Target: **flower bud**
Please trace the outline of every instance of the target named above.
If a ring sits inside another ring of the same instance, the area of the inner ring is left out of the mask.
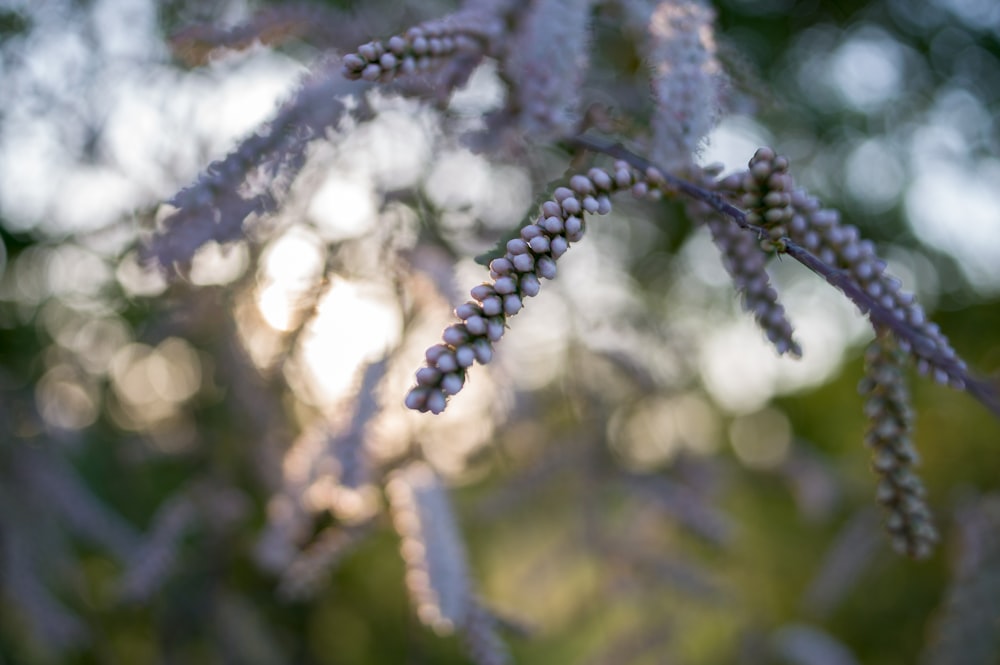
[[[458,369],[458,365],[454,353],[450,351],[437,358],[436,367],[443,373],[453,372]]]
[[[570,188],[560,186],[556,188],[553,193],[553,195],[556,201],[562,204],[564,203],[566,199],[573,197],[574,193]]]
[[[536,263],[536,273],[537,275],[546,279],[555,279],[557,272],[557,268],[555,260],[551,257],[547,256],[541,256]]]
[[[594,192],[594,183],[586,176],[578,174],[571,177],[570,182],[570,188],[579,194],[585,195]]]
[[[524,254],[529,250],[526,242],[519,238],[511,239],[507,244],[507,251],[512,255]]]
[[[465,368],[470,366],[474,363],[475,355],[471,345],[466,344],[461,346],[456,350],[455,355],[456,361],[459,366]]]
[[[496,293],[492,285],[488,284],[481,284],[471,289],[471,294],[473,298],[481,302],[486,298]]]
[[[544,235],[545,231],[542,227],[536,224],[532,224],[524,227],[520,230],[520,237],[526,242],[530,241],[532,238]]]
[[[503,301],[504,311],[506,314],[511,316],[517,314],[522,307],[522,302],[520,297],[515,294],[510,294],[505,296]]]
[[[568,243],[566,238],[562,236],[555,236],[550,242],[550,253],[553,259],[558,259],[568,250]]]
[[[521,254],[513,257],[513,262],[514,268],[521,273],[526,273],[533,270],[535,262],[534,257],[530,254]],[[547,240],[543,237],[538,238],[533,238],[532,243],[538,240],[545,240],[547,246]],[[531,243],[528,245],[534,247]]]
[[[463,324],[454,324],[446,328],[442,334],[442,338],[445,343],[455,347],[463,343],[468,340],[468,332]]]
[[[443,412],[446,406],[446,397],[442,391],[438,390],[432,390],[427,394],[426,405],[426,409],[435,415]]]
[[[482,313],[481,307],[477,303],[467,302],[455,308],[455,313],[457,317],[464,320]]]
[[[509,259],[505,258],[496,258],[491,261],[489,266],[491,274],[495,279],[510,274],[514,269],[514,267]]]
[[[498,314],[502,311],[502,298],[496,294],[485,299],[482,304],[484,316],[494,316]],[[505,280],[510,278],[501,278]]]
[[[404,402],[407,408],[414,410],[423,411],[427,410],[426,404],[429,391],[427,388],[412,388],[407,395]]]
[[[529,243],[530,250],[536,254],[543,254],[549,251],[551,242],[546,236],[541,236],[532,239]]]
[[[601,169],[597,168],[593,168],[588,171],[588,177],[598,189],[606,191],[611,190],[613,185],[612,180],[608,173]]]
[[[544,219],[542,226],[550,235],[557,235],[562,233],[564,229],[563,221],[561,217],[551,216]]]
[[[519,284],[521,294],[528,297],[534,297],[540,292],[540,283],[538,277],[533,273],[528,273],[521,277]]]
[[[440,383],[440,390],[446,395],[455,395],[462,389],[465,380],[464,373],[455,373],[445,374]]]
[[[487,320],[487,336],[490,341],[495,342],[499,341],[502,337],[505,331],[505,321],[503,317],[498,316]]]
[[[438,369],[431,367],[421,367],[416,373],[416,380],[419,386],[435,386],[440,382],[442,374]]]
[[[479,363],[484,365],[489,363],[492,359],[493,355],[493,350],[492,346],[488,340],[481,338],[475,341],[472,346],[476,359]]]
[[[557,202],[549,200],[543,203],[541,207],[542,213],[545,217],[556,217],[563,218],[562,208]]]
[[[496,280],[494,284],[494,288],[497,294],[504,295],[516,292],[517,287],[515,279],[512,277],[508,276],[506,277],[502,277]]]
[[[580,203],[576,198],[571,196],[565,199],[561,202],[562,208],[565,212],[571,215],[576,215],[581,213],[582,209]]]
[[[471,335],[478,337],[486,334],[487,327],[485,317],[474,315],[465,320],[465,326]]]

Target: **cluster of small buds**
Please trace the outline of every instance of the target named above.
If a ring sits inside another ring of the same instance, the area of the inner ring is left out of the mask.
[[[889,333],[881,332],[865,353],[865,377],[859,385],[859,392],[866,396],[865,412],[870,424],[864,440],[873,453],[872,468],[880,477],[876,497],[887,511],[886,526],[897,550],[915,558],[926,558],[939,538],[925,500],[925,490],[920,478],[911,470],[920,461],[911,440],[912,416],[909,393],[905,384],[903,373],[906,357]]]
[[[425,354],[427,365],[416,372],[416,385],[407,395],[405,404],[410,409],[437,414],[445,409],[448,397],[460,391],[465,383],[467,369],[476,362],[487,365],[493,358],[493,344],[501,339],[505,331],[508,317],[516,315],[523,308],[525,299],[539,294],[542,279],[554,279],[557,273],[556,261],[565,254],[571,244],[582,239],[585,232],[584,213],[604,215],[611,211],[610,194],[629,188],[636,197],[657,198],[664,178],[654,168],[642,175],[624,162],[616,162],[612,173],[596,168],[571,177],[567,186],[555,188],[552,198],[541,204],[539,213],[534,222],[521,228],[519,236],[507,242],[504,254],[489,263],[491,282],[480,284],[471,290],[472,299],[456,308],[455,314],[462,321],[446,328],[442,336],[443,343],[430,347]]]
[[[790,353],[795,356],[801,356],[801,348],[793,338],[793,329],[778,298],[777,291],[771,286],[766,267],[768,254],[763,251],[754,237],[716,212],[713,208],[702,201],[690,199],[685,206],[691,220],[701,220],[709,229],[713,242],[720,251],[724,267],[730,276],[737,291],[741,295],[744,310],[753,314],[760,327],[779,354]],[[713,180],[718,171],[708,168],[698,174],[701,186],[711,190],[716,184]]]
[[[876,255],[874,243],[862,239],[856,226],[841,223],[839,214],[834,210],[822,208],[818,200],[797,188],[788,172],[788,160],[768,148],[760,148],[749,163],[749,171],[723,182],[727,189],[737,188],[742,194],[741,202],[749,211],[748,222],[767,228],[771,244],[780,250],[781,238],[787,237],[818,257],[825,264],[846,271],[865,294],[902,324],[916,330],[925,342],[918,349],[905,340],[899,340],[900,348],[916,357],[919,372],[933,376],[934,380],[961,390],[965,387],[966,367],[936,324],[929,322],[923,309],[912,294],[902,291],[900,280],[886,272],[887,263]]]
[[[404,34],[393,36],[384,42],[376,40],[362,45],[354,52],[343,57],[343,73],[348,79],[387,82],[398,76],[429,70],[459,53],[483,53],[487,33],[483,32],[482,16],[465,13],[427,22],[409,29]]]

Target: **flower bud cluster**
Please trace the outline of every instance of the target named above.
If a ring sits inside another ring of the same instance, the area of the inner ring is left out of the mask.
[[[912,469],[920,461],[911,439],[912,421],[909,393],[905,384],[903,373],[906,357],[889,333],[882,331],[865,352],[865,377],[859,385],[859,392],[866,397],[865,412],[870,424],[864,441],[872,451],[872,469],[880,477],[876,497],[886,510],[886,525],[896,550],[916,558],[927,557],[938,538],[925,497],[925,489],[920,479]]]
[[[912,293],[902,292],[900,280],[886,272],[887,263],[876,255],[874,243],[862,239],[856,226],[841,223],[840,216],[835,210],[823,209],[817,199],[797,188],[788,172],[788,160],[768,148],[760,148],[750,161],[749,170],[739,177],[739,183],[727,182],[730,187],[736,185],[742,193],[741,202],[749,211],[748,221],[767,229],[769,236],[765,241],[780,250],[781,238],[787,237],[817,256],[823,263],[845,271],[871,300],[899,322],[919,333],[922,342],[918,347],[905,340],[899,340],[900,348],[916,357],[918,370],[923,374],[931,374],[936,382],[960,389],[965,387],[966,367],[936,324],[928,321],[925,312]]]
[[[686,206],[690,219],[703,221],[710,231],[713,242],[720,251],[724,267],[730,276],[737,291],[741,296],[744,310],[753,314],[758,324],[779,354],[790,353],[797,357],[801,356],[801,348],[793,338],[793,329],[778,298],[777,292],[770,283],[770,279],[766,269],[768,255],[763,251],[754,237],[701,201],[691,200]],[[706,170],[701,175],[701,186],[711,190],[717,184],[711,179],[715,174]]]
[[[654,168],[642,175],[623,162],[616,162],[612,173],[596,168],[571,177],[567,186],[555,188],[552,198],[541,204],[539,213],[532,223],[521,228],[519,236],[507,242],[505,254],[489,263],[491,280],[471,289],[472,299],[456,308],[455,314],[462,321],[445,328],[441,343],[426,350],[426,365],[416,372],[416,385],[407,395],[405,404],[410,409],[437,414],[445,410],[447,398],[462,390],[468,368],[476,362],[487,365],[493,358],[493,345],[501,339],[506,329],[507,319],[520,311],[528,298],[539,294],[542,279],[554,279],[557,273],[557,261],[573,243],[582,239],[585,231],[584,213],[604,215],[611,211],[610,194],[629,188],[636,197],[657,198],[664,179]]]
[[[476,12],[464,12],[414,26],[402,34],[394,36],[384,42],[377,40],[361,45],[356,52],[343,57],[343,74],[347,79],[387,82],[399,76],[430,70],[459,53],[480,53],[484,51],[487,34],[483,29],[488,17]]]

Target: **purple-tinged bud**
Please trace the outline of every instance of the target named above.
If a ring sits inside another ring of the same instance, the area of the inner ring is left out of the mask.
[[[415,59],[410,56],[405,56],[400,67],[400,71],[404,74],[409,75],[414,73],[417,69],[417,64]]]
[[[520,292],[523,296],[532,297],[536,296],[540,290],[540,283],[536,274],[532,273],[524,274],[519,282]]]
[[[666,184],[666,180],[662,172],[658,169],[654,167],[648,167],[645,172],[645,179],[652,185],[658,187]]]
[[[481,302],[488,297],[497,293],[491,284],[481,284],[472,288],[470,293],[473,298]]]
[[[599,204],[596,198],[592,196],[588,195],[583,200],[581,205],[585,211],[592,214],[596,213],[599,209]]]
[[[497,295],[493,295],[483,300],[482,307],[483,305],[483,312],[485,316],[494,316],[498,314],[502,311],[502,301],[501,297]],[[501,278],[505,280],[510,278]]]
[[[442,338],[445,343],[455,347],[467,341],[469,336],[464,324],[453,324],[445,329],[442,335]]]
[[[570,188],[579,194],[591,194],[594,190],[594,183],[586,176],[578,174],[571,177],[570,182]]]
[[[562,207],[555,201],[550,200],[544,202],[541,207],[542,214],[546,217],[554,217],[563,218]]]
[[[531,224],[522,228],[520,232],[520,237],[526,242],[530,241],[532,238],[544,235],[546,230],[544,228],[536,224]]]
[[[436,415],[444,411],[446,404],[446,396],[439,390],[432,390],[427,394],[426,406],[427,410]]]
[[[514,268],[521,273],[528,273],[534,269],[535,261],[533,256],[530,254],[521,254],[514,256],[513,261]],[[547,244],[547,239],[542,237],[532,239],[532,242],[539,240],[544,240]]]
[[[621,168],[616,170],[614,178],[615,182],[619,189],[624,189],[630,187],[632,184],[632,175],[630,170],[625,168]]]
[[[529,249],[536,254],[543,254],[549,251],[551,243],[548,237],[543,236],[542,236],[531,239],[529,243]]]
[[[419,386],[435,386],[440,382],[442,374],[438,369],[431,367],[421,367],[416,373],[416,380]]]
[[[366,60],[370,62],[375,61],[380,56],[374,42],[369,42],[358,47],[358,54]]]
[[[556,235],[563,233],[564,227],[563,220],[559,217],[551,216],[544,219],[542,226],[549,234]]]
[[[412,46],[413,51],[418,55],[425,55],[428,51],[428,43],[425,37],[421,35],[417,35],[413,37]]]
[[[441,38],[442,48],[445,53],[451,53],[455,48],[455,41],[450,35],[446,35]]]
[[[557,272],[557,266],[555,261],[552,257],[546,256],[541,256],[536,263],[536,273],[537,275],[546,279],[555,279]]]
[[[398,63],[396,56],[391,53],[386,53],[381,56],[379,60],[379,64],[383,69],[387,70],[391,70],[395,69]]]
[[[456,371],[458,367],[454,353],[450,351],[447,353],[442,355],[437,359],[436,366],[442,373],[447,373]]]
[[[431,55],[439,55],[444,52],[443,45],[440,39],[431,37],[428,41],[428,50]]]
[[[553,259],[559,259],[568,249],[568,243],[566,238],[562,236],[555,236],[550,242],[550,253]]]
[[[407,395],[404,402],[407,408],[420,411],[427,411],[427,398],[430,391],[426,388],[412,388]]]
[[[582,213],[582,207],[577,199],[571,196],[572,197],[565,198],[561,203],[563,210],[570,215],[576,215]]]
[[[475,315],[465,319],[465,324],[466,328],[471,335],[478,337],[486,334],[486,319],[479,315]]]
[[[367,63],[363,58],[356,54],[349,54],[343,57],[343,64],[349,71],[356,72],[361,72]]]
[[[438,344],[428,348],[425,353],[425,359],[429,365],[436,365],[437,361],[444,355],[450,353],[451,351],[448,347],[442,344]]]
[[[412,41],[425,36],[425,31],[423,27],[417,26],[412,26],[406,30],[406,37]]]
[[[406,40],[397,35],[390,38],[387,43],[388,49],[397,55],[402,55],[406,47]]]
[[[792,216],[788,226],[790,233],[798,235],[806,232],[808,225],[805,217],[799,214],[796,214]]]
[[[505,331],[505,319],[499,316],[489,319],[487,322],[487,336],[490,341],[497,342],[501,339]]]
[[[494,288],[498,294],[503,295],[514,293],[516,292],[517,288],[516,280],[512,277],[500,277],[494,284]]]
[[[472,346],[477,361],[481,364],[486,365],[493,359],[493,350],[492,346],[488,340],[480,338],[475,341]]]
[[[496,258],[491,261],[489,266],[491,275],[494,279],[510,274],[515,269],[512,261],[506,258]]]
[[[634,198],[641,199],[647,196],[649,192],[648,184],[644,181],[639,181],[634,184],[631,189],[632,194]]]
[[[467,302],[455,308],[455,315],[459,318],[464,320],[482,313],[480,306],[476,303],[472,302]]]
[[[512,255],[524,254],[528,252],[528,247],[526,242],[520,238],[514,238],[507,242],[507,251]]]
[[[447,395],[455,395],[462,389],[465,379],[464,373],[456,373],[445,374],[440,383],[440,388],[443,393]]]
[[[366,66],[361,73],[361,78],[368,81],[376,81],[382,73],[382,68],[378,65],[373,63]]]
[[[465,344],[456,349],[455,355],[456,361],[460,367],[466,368],[472,365],[475,360],[475,355],[471,345]]]
[[[517,314],[522,307],[522,300],[517,294],[510,294],[505,296],[504,297],[504,312],[510,316]]]
[[[560,186],[555,189],[553,193],[555,200],[561,204],[567,199],[574,196],[574,191],[568,188]]]
[[[603,170],[598,168],[591,168],[588,172],[588,177],[598,189],[605,191],[610,191],[614,185],[609,174]]]
[[[602,194],[597,197],[598,204],[598,208],[597,213],[603,215],[610,213],[611,209],[612,209],[610,199],[608,196]]]

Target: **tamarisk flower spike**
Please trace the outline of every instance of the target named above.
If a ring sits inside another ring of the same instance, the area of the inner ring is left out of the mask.
[[[376,40],[360,45],[356,52],[345,55],[342,60],[342,72],[347,79],[387,82],[399,76],[422,72],[438,66],[461,54],[481,55],[487,52],[489,45],[501,32],[494,16],[478,10],[466,10],[422,23],[384,41]]]
[[[911,439],[913,415],[903,373],[906,357],[890,333],[882,330],[865,353],[865,378],[859,383],[859,392],[866,396],[865,413],[870,423],[864,441],[872,451],[872,469],[880,478],[876,497],[886,512],[885,525],[891,536],[894,548],[914,558],[926,558],[939,537],[932,522],[930,511],[924,499],[926,493],[922,482],[912,469],[919,461]]]
[[[485,365],[493,359],[493,344],[500,340],[507,326],[507,320],[522,310],[527,299],[540,293],[542,279],[555,279],[557,272],[557,261],[573,243],[582,239],[586,229],[585,214],[606,214],[611,208],[607,195],[633,187],[638,182],[646,183],[650,193],[660,191],[656,172],[638,172],[620,160],[614,164],[614,175],[595,166],[586,173],[572,176],[566,186],[555,187],[551,198],[542,202],[532,222],[520,228],[518,237],[510,239],[503,248],[505,253],[492,259],[489,264],[491,282],[485,282],[470,290],[471,300],[455,308],[455,315],[461,322],[447,327],[442,334],[442,344],[433,346],[425,353],[427,365],[416,372],[416,384],[405,397],[407,408],[436,414],[443,411],[448,397],[458,392],[464,383],[468,369],[475,361]],[[590,197],[597,203],[591,213],[584,203]]]
[[[771,242],[773,249],[794,259],[842,292],[867,316],[876,330],[883,329],[891,331],[902,348],[917,360],[918,367],[934,373],[935,379],[968,393],[1000,418],[1000,396],[994,383],[973,376],[933,324],[927,324],[922,310],[910,307],[912,296],[900,295],[897,306],[890,307],[879,297],[873,296],[850,270],[836,265],[836,254],[829,247],[825,257],[807,249],[806,242],[813,243],[807,229],[802,235],[802,245],[788,236],[774,236],[774,231],[753,222],[745,212],[725,199],[719,192],[713,191],[663,171],[664,190],[676,191],[706,204],[761,240]],[[564,139],[565,146],[606,154],[644,172],[656,165],[620,145],[583,134]],[[821,227],[833,225],[836,213],[816,211],[808,217]],[[819,206],[802,194],[793,192],[793,202],[807,208]],[[867,264],[868,268],[859,268],[862,278],[869,270],[884,273],[884,265],[876,260]],[[898,285],[896,279],[886,276],[885,285],[891,291]],[[867,253],[871,243],[857,246],[858,250]],[[789,234],[796,225],[794,215],[789,224]],[[847,231],[846,237],[849,241],[855,233]],[[758,174],[766,168],[758,167]],[[899,314],[905,308],[906,316]],[[767,151],[760,156],[769,157]]]

